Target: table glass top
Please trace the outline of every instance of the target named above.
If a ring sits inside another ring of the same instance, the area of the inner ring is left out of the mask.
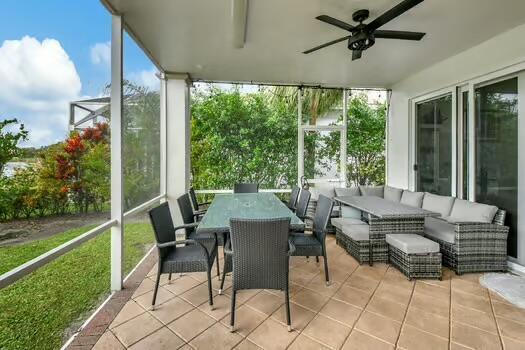
[[[208,232],[222,232],[229,231],[229,224],[230,218],[263,219],[289,217],[291,218],[291,226],[294,228],[300,228],[304,227],[304,223],[282,202],[272,193],[246,193],[244,194],[217,194],[197,228],[197,233]]]

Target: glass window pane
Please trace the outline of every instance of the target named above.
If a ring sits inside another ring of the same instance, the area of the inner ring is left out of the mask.
[[[451,131],[452,121],[452,95],[447,95],[436,99],[420,103],[416,106],[417,160],[417,187],[418,191],[424,191],[444,195],[451,195],[452,175],[452,135]]]
[[[518,79],[514,78],[486,86],[477,88],[475,92],[476,118],[476,201],[495,205],[507,211],[507,224],[511,227],[508,242],[508,249],[509,255],[516,257],[517,251],[517,218],[518,134]]]
[[[340,154],[340,144],[341,130],[334,131],[306,130],[304,136],[304,174],[307,179],[327,180],[331,179],[335,180],[340,178],[340,168],[339,164]]]
[[[469,169],[469,118],[468,116],[469,112],[468,108],[469,104],[468,102],[469,100],[468,91],[464,91],[462,94],[462,107],[463,135],[462,139],[463,145],[463,162],[462,167],[463,177],[462,181],[463,191],[463,198],[466,199],[468,198]]]
[[[124,40],[124,98],[122,120],[123,118],[123,166],[124,188],[124,211],[129,210],[159,195],[160,191],[160,97],[159,93],[160,83],[154,66],[131,38],[125,33]],[[138,51],[132,60],[129,52]]]

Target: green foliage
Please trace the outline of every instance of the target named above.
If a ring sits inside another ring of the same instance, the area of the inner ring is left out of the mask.
[[[160,194],[160,97],[159,93],[125,80],[124,84],[125,92],[125,97],[123,109],[123,165],[125,210],[130,209]]]
[[[196,91],[192,100],[192,148],[191,158],[193,183],[196,188],[209,189],[231,189],[236,182],[257,182],[264,188],[277,188],[285,184],[295,183],[297,174],[297,115],[284,101],[269,102],[269,96],[263,93],[241,94],[238,90],[227,92],[211,87],[204,91]]]
[[[72,323],[82,321],[87,314],[100,304],[102,298],[110,293],[110,236],[108,231],[36,271],[12,285],[0,291],[0,349],[6,350],[17,349],[58,349],[64,341],[64,332]],[[93,227],[85,227],[64,232],[48,239],[7,248],[0,248],[0,271],[4,272],[29,260],[50,249],[87,231]],[[124,271],[129,272],[144,255],[153,240],[151,225],[142,223],[125,224],[124,257]]]
[[[382,104],[375,106],[370,104],[366,95],[360,94],[352,97],[349,104],[347,119],[347,180],[349,184],[358,185],[384,184],[385,176],[385,138],[386,116],[386,104]],[[325,137],[324,140],[326,147],[323,151],[323,156],[334,160],[338,160],[340,156],[340,138],[338,134]]]
[[[18,124],[18,119],[7,119],[5,120],[0,120],[0,177],[2,176],[4,168],[7,162],[16,157],[22,154],[21,150],[18,146],[19,142],[27,139],[28,132],[24,129],[24,124],[20,124],[18,131],[7,131],[8,127],[13,127]]]

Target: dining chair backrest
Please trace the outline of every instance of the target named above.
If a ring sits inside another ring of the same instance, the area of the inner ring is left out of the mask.
[[[308,190],[302,189],[300,192],[296,207],[296,214],[299,218],[303,218],[305,217],[307,212],[308,206],[310,200],[311,194]]]
[[[191,224],[195,222],[193,210],[191,203],[191,201],[188,193],[187,193],[177,198],[177,200],[182,219],[184,224]],[[186,237],[189,237],[190,235],[194,230],[194,228],[186,228],[185,231],[186,233]]]
[[[165,202],[152,209],[148,212],[153,229],[154,235],[157,243],[165,243],[174,241],[176,239],[174,227],[172,219],[168,202]],[[162,252],[168,249],[160,249],[161,253]],[[175,249],[174,247],[170,249]]]
[[[191,200],[193,210],[196,211],[200,210],[199,209],[199,204],[197,198],[196,193],[193,187],[190,187],[189,191],[188,192],[189,195]]]
[[[322,243],[324,242],[326,235],[326,230],[328,223],[330,219],[334,204],[333,200],[323,195],[319,195],[313,221],[313,226],[312,230],[317,239]]]
[[[234,193],[258,193],[258,187],[259,187],[258,183],[237,183],[235,184],[234,185]]]
[[[292,189],[288,203],[288,206],[290,209],[295,208],[298,198],[300,191],[300,187],[296,186],[295,185]]]
[[[288,240],[290,225],[290,218],[260,219],[241,219],[231,218],[230,223],[230,233],[233,255],[233,290],[248,289],[285,289],[288,282]]]

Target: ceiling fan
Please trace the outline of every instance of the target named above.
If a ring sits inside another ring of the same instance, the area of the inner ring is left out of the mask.
[[[417,32],[389,30],[377,30],[382,26],[425,0],[405,0],[400,3],[366,25],[362,22],[369,18],[369,11],[365,9],[359,10],[353,13],[352,19],[360,24],[355,26],[326,15],[321,15],[315,18],[321,21],[338,27],[352,33],[346,36],[326,43],[305,51],[302,53],[307,54],[337,43],[347,40],[348,49],[352,50],[352,61],[361,58],[363,51],[374,45],[376,38],[387,39],[395,39],[419,41],[424,37],[425,33]]]

